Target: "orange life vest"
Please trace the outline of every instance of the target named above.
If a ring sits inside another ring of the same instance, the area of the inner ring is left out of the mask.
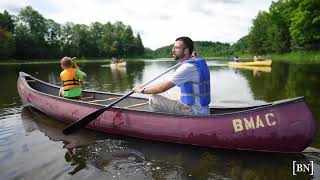
[[[80,81],[78,77],[76,75],[76,69],[72,68],[70,68],[65,70],[60,73],[60,77],[63,83],[63,87],[64,91],[67,91],[71,89],[78,88],[80,87]]]

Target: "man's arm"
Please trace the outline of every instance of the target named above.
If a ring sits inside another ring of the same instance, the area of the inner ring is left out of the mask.
[[[156,94],[164,92],[170,89],[176,85],[170,81],[165,81],[160,83],[159,83],[155,85],[147,87],[148,88],[144,88],[141,86],[137,86],[134,88],[133,89],[134,92],[148,94]]]

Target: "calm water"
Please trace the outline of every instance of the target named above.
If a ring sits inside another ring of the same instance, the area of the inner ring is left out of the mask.
[[[66,125],[55,120],[30,107],[22,107],[16,86],[19,71],[23,71],[41,79],[57,85],[61,84],[59,78],[60,68],[59,64],[47,64],[43,65],[20,65],[0,66],[1,82],[3,88],[0,100],[0,179],[90,179],[214,179],[320,179],[320,132],[319,129],[309,151],[299,154],[277,154],[224,150],[167,143],[130,138],[86,130],[82,130],[78,133],[66,137],[60,132]],[[279,63],[274,63],[271,69],[250,70],[229,68],[225,63],[216,61],[209,61],[212,85],[212,105],[223,106],[244,106],[251,105],[304,95],[319,124],[320,118],[320,65],[291,65]],[[102,91],[123,93],[129,91],[134,85],[146,82],[172,66],[174,61],[157,61],[129,62],[126,68],[111,69],[106,63],[92,63],[80,64],[81,69],[89,75],[89,79],[85,84],[85,88]],[[292,176],[292,165],[293,161],[304,163],[314,162],[314,176],[304,173],[300,173],[296,176]],[[166,96],[175,95],[177,89],[172,89]],[[160,78],[160,82],[169,76]]]

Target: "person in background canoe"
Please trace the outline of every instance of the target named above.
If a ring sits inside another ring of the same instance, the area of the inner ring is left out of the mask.
[[[112,59],[111,63],[114,63],[112,64],[116,63],[116,58],[112,57]]]
[[[236,56],[234,57],[233,58],[233,62],[239,62],[240,60],[241,59],[237,56]]]
[[[81,93],[82,90],[80,84],[81,86],[82,81],[86,79],[87,77],[86,73],[80,70],[76,63],[72,60],[75,58],[65,57],[63,57],[60,62],[61,62],[61,68],[64,70],[60,73],[60,77],[62,81],[63,85],[64,86],[60,88],[59,95],[60,96],[73,99],[80,99]]]
[[[264,57],[260,56],[254,56],[254,62],[257,61],[264,61],[266,59]]]
[[[190,58],[194,47],[193,42],[189,37],[180,37],[175,40],[175,42],[172,50],[173,58],[180,61],[181,65],[177,69],[173,75],[166,80],[160,83],[146,87],[143,87],[140,85],[135,86],[132,90],[137,93],[152,94],[149,101],[149,104],[152,111],[161,112],[166,112],[178,114],[191,115],[209,115],[209,105],[211,100],[210,95],[210,74],[209,69],[206,63],[206,60],[197,58]],[[181,92],[179,100],[172,100],[157,94],[158,94],[166,91],[176,86],[179,87]]]

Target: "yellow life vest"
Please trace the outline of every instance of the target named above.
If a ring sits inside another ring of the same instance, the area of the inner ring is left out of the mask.
[[[76,69],[72,68],[70,68],[65,70],[60,73],[60,77],[63,83],[63,87],[64,91],[68,91],[68,90],[76,88],[80,88],[80,81],[78,77],[76,75]]]

